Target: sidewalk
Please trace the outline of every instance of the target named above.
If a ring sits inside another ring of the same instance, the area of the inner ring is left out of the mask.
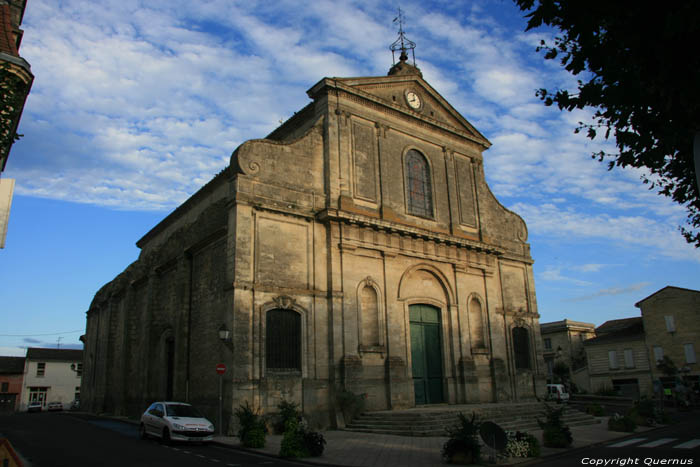
[[[389,465],[398,465],[404,467],[421,467],[444,466],[440,452],[447,437],[409,437],[335,430],[322,432],[327,442],[323,456],[314,458],[306,458],[302,461],[313,464],[355,467],[383,467]],[[542,447],[541,458],[552,456],[575,449],[594,445],[614,439],[628,437],[630,433],[611,432],[607,427],[607,417],[600,417],[601,423],[589,425],[570,427],[574,440],[572,447],[568,449],[558,449]],[[277,457],[279,453],[282,435],[267,435],[265,448],[247,450]],[[217,436],[215,442],[222,445],[243,449],[237,437]],[[530,433],[542,440],[542,430],[532,430]],[[652,429],[642,427],[636,433]],[[522,459],[521,462],[528,462],[534,459]],[[487,456],[487,447],[482,453]]]

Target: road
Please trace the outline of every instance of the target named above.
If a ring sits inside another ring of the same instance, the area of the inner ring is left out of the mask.
[[[608,467],[678,465],[700,465],[700,420],[696,414],[685,414],[681,420],[671,425],[651,431],[632,434],[626,438],[609,442],[603,445],[579,450],[552,458],[546,458],[536,464],[540,466],[587,466]]]
[[[20,413],[0,415],[0,437],[7,437],[18,452],[34,467],[119,466],[145,466],[154,467],[163,466],[242,467],[265,466],[299,466],[300,464],[247,453],[239,450],[212,445],[199,445],[183,444],[168,446],[156,440],[139,440],[137,426],[124,422],[68,412],[56,413]]]

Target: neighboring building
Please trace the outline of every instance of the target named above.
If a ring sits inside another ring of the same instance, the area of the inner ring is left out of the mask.
[[[614,390],[619,394],[627,397],[638,398],[642,395],[652,395],[652,384],[649,361],[646,350],[644,326],[641,317],[607,321],[596,329],[596,337],[585,341],[584,346],[587,355],[588,369],[590,380],[590,391],[595,392],[606,390]]]
[[[33,81],[33,77],[28,62],[19,56],[19,51],[23,32],[20,28],[27,0],[0,0],[0,248],[4,248],[7,228],[14,187],[14,179],[2,179],[2,173],[5,169],[11,148],[13,144],[26,99],[29,93]]]
[[[566,364],[571,372],[571,377],[577,386],[587,389],[587,375],[582,378],[577,377],[581,371],[587,369],[585,351],[583,345],[584,340],[595,337],[595,325],[591,323],[580,322],[564,319],[564,320],[540,324],[540,329],[543,345],[543,356],[547,371],[548,382],[553,382],[554,377],[553,372],[555,364],[560,362]]]
[[[636,307],[640,308],[644,325],[647,350],[651,362],[657,362],[665,356],[669,357],[680,371],[679,375],[692,385],[700,383],[700,370],[697,359],[697,353],[700,348],[700,291],[668,286],[635,303]],[[651,369],[653,380],[661,380],[667,386],[673,385],[675,378],[666,375],[654,364]]]
[[[66,408],[74,401],[80,399],[83,354],[83,350],[39,348],[28,348],[25,361],[23,389],[20,410],[25,410],[28,403],[34,401],[39,401],[46,407],[46,403],[57,401],[63,403]]]
[[[492,144],[423,79],[420,70],[403,55],[386,77],[324,78],[307,91],[312,102],[262,140],[247,141],[235,150],[227,167],[138,241],[140,258],[97,293],[87,313],[83,407],[89,410],[134,415],[156,399],[190,400],[216,420],[219,380],[214,366],[224,362],[224,420],[245,401],[270,413],[282,399],[298,403],[317,424],[336,424],[338,389],[366,394],[367,409],[396,409],[435,403],[472,403],[531,400],[544,394],[545,375],[530,251],[525,222],[498,202],[485,182],[482,153]]]
[[[25,357],[6,357],[4,356],[0,358],[0,413],[12,412],[19,410],[20,397],[22,389],[25,361]]]
[[[0,79],[3,85],[1,89],[2,97],[0,111],[0,172],[4,171],[6,164],[27,96],[32,85],[33,77],[29,63],[18,55],[23,33],[20,28],[27,0],[0,0]]]

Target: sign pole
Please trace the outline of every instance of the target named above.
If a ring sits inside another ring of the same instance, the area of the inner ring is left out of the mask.
[[[226,371],[226,367],[224,363],[220,363],[216,365],[216,372],[219,376],[219,413],[218,415],[219,435],[222,436],[222,432],[223,418],[222,414],[223,408],[222,410],[223,402],[223,376]]]
[[[219,435],[222,436],[222,395],[223,379],[223,375],[221,372],[219,375],[219,418],[218,422],[219,426]]]

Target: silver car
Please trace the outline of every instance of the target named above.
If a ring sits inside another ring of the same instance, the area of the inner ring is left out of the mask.
[[[201,442],[205,443],[211,441],[215,432],[214,425],[190,404],[179,402],[155,402],[141,415],[140,436],[143,440],[149,436],[161,438],[166,443],[173,441]]]

